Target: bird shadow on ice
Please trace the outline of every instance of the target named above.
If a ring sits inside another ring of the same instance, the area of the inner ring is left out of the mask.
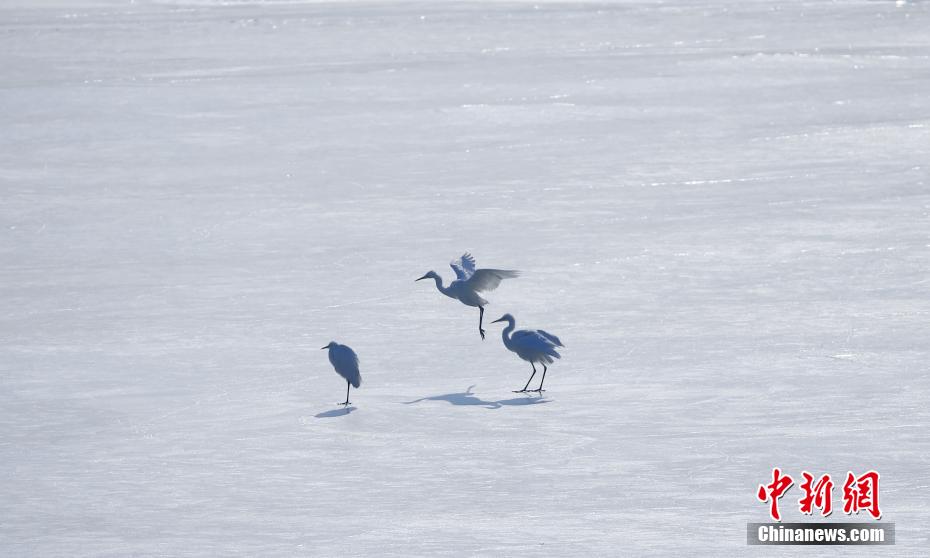
[[[475,385],[470,385],[465,392],[451,393],[439,395],[424,397],[411,401],[403,402],[405,405],[414,404],[426,401],[445,401],[453,405],[460,406],[479,406],[490,409],[496,409],[506,406],[525,406],[546,403],[549,401],[541,397],[531,397],[529,396],[493,401],[484,400],[474,394],[473,391]]]
[[[349,407],[339,408],[328,411],[322,412],[315,415],[315,418],[330,418],[348,415],[349,414],[358,408],[351,406]]]

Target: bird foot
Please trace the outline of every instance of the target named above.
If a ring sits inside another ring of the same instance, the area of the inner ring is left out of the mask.
[[[337,405],[341,405],[345,407],[352,403],[348,401],[344,401],[346,402],[341,402],[337,403]]]
[[[541,393],[546,391],[547,390],[540,389],[537,389],[533,390],[528,390],[528,392],[535,393]]]
[[[485,338],[485,330],[481,329],[479,329],[479,333],[483,341]]]
[[[513,390],[513,393],[526,393],[531,390],[521,389],[523,390]]]

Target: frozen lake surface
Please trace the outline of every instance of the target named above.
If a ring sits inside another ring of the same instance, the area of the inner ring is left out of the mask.
[[[786,550],[745,547],[746,522],[768,520],[754,493],[776,465],[792,475],[880,471],[883,520],[896,522],[898,543],[883,556],[921,556],[930,548],[930,377],[930,188],[930,2],[691,1],[592,3],[360,3],[11,0],[0,12],[0,555],[41,556],[640,556],[786,555]],[[489,295],[485,342],[474,331],[478,313],[413,280],[432,268],[450,280],[448,261],[467,250],[484,266],[524,272]],[[545,328],[565,341],[564,358],[550,368],[543,397],[518,395],[531,369],[502,346],[496,318],[511,311],[520,327]],[[363,380],[347,415],[338,409],[346,388],[319,348],[332,340],[352,345],[361,358]],[[805,549],[805,556],[866,556],[873,548]],[[780,504],[786,520],[799,520],[796,486]]]

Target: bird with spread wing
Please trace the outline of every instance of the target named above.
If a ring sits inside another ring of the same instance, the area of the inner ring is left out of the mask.
[[[474,257],[467,253],[449,264],[457,276],[447,288],[443,284],[443,279],[434,271],[430,271],[415,281],[431,278],[435,281],[437,289],[444,295],[458,300],[468,306],[479,308],[479,335],[484,339],[483,321],[484,307],[488,302],[478,293],[496,289],[504,278],[513,278],[518,276],[518,272],[513,270],[489,269],[476,269]]]

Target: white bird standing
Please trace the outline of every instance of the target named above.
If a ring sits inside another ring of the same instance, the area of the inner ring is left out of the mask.
[[[328,357],[336,372],[347,381],[347,392],[346,401],[340,404],[347,406],[349,405],[349,391],[350,387],[360,388],[361,378],[359,367],[359,362],[356,353],[349,347],[332,341],[326,346],[321,348],[321,350],[328,349]]]
[[[555,349],[564,346],[558,337],[542,330],[525,330],[513,331],[515,327],[515,318],[509,313],[491,323],[507,321],[508,325],[502,332],[503,343],[507,349],[515,353],[522,359],[531,363],[533,372],[525,387],[521,390],[515,390],[515,393],[534,392],[541,393],[548,365],[562,356]],[[545,369],[538,389],[534,390],[527,389],[537,371],[535,367],[536,362],[542,364]]]
[[[430,278],[434,279],[438,290],[444,295],[458,300],[468,306],[479,308],[479,334],[483,340],[486,336],[482,326],[483,322],[484,306],[489,303],[477,293],[484,291],[490,291],[496,289],[503,279],[517,277],[519,272],[511,270],[489,269],[475,269],[475,259],[469,253],[465,253],[460,259],[449,263],[457,277],[448,287],[444,287],[442,278],[434,271],[430,271],[415,281]]]

